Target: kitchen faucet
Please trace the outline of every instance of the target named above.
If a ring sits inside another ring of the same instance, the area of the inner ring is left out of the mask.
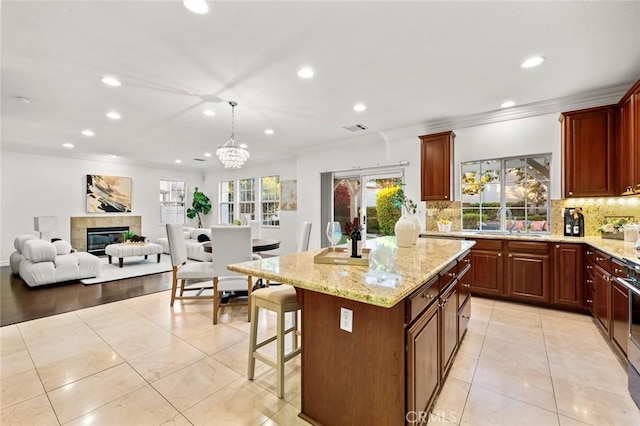
[[[497,212],[498,217],[499,215],[500,217],[503,210],[509,221],[509,225],[506,227],[509,232],[509,234],[511,234],[515,225],[514,220],[513,222],[513,217],[512,213],[510,209],[506,207],[500,207]]]

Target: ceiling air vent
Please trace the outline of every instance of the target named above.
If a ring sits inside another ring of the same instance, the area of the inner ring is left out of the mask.
[[[351,132],[356,132],[361,131],[368,130],[368,127],[362,124],[357,124],[349,126],[344,126],[343,128]]]
[[[192,160],[202,162],[206,161],[205,159],[199,158],[195,158]]]

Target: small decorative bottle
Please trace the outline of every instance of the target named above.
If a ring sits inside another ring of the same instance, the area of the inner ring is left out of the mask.
[[[353,229],[350,235],[351,241],[351,258],[362,258],[362,238],[359,224],[357,219],[354,219],[353,225]]]

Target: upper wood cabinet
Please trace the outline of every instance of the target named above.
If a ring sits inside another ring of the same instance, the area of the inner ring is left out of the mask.
[[[453,177],[453,143],[455,136],[454,131],[449,131],[435,134],[420,136],[421,144],[421,201],[427,201],[448,200],[452,200]]]
[[[617,105],[606,106],[576,111],[565,112],[560,115],[562,146],[562,189],[564,198],[612,196],[618,194],[615,182],[614,167],[615,122]]]
[[[640,190],[640,79],[622,99],[620,103],[618,126],[618,141],[616,148],[617,193],[622,194],[629,186],[636,190]]]

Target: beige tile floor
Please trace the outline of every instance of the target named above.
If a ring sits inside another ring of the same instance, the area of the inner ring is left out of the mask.
[[[210,303],[197,301],[177,303],[173,310],[168,307],[168,293],[164,292],[0,328],[0,378],[1,382],[0,421],[1,425],[191,425],[297,425],[306,423],[297,417],[300,407],[300,357],[287,363],[284,400],[275,396],[275,372],[258,362],[255,381],[246,380],[249,325],[246,321],[246,307],[224,308],[220,325],[212,326]],[[450,423],[465,425],[640,425],[640,412],[628,395],[625,372],[603,340],[589,317],[478,298],[473,298],[469,329],[431,414],[429,424]],[[260,321],[262,333],[274,333],[275,315],[262,311]],[[273,354],[273,346],[265,349]]]

